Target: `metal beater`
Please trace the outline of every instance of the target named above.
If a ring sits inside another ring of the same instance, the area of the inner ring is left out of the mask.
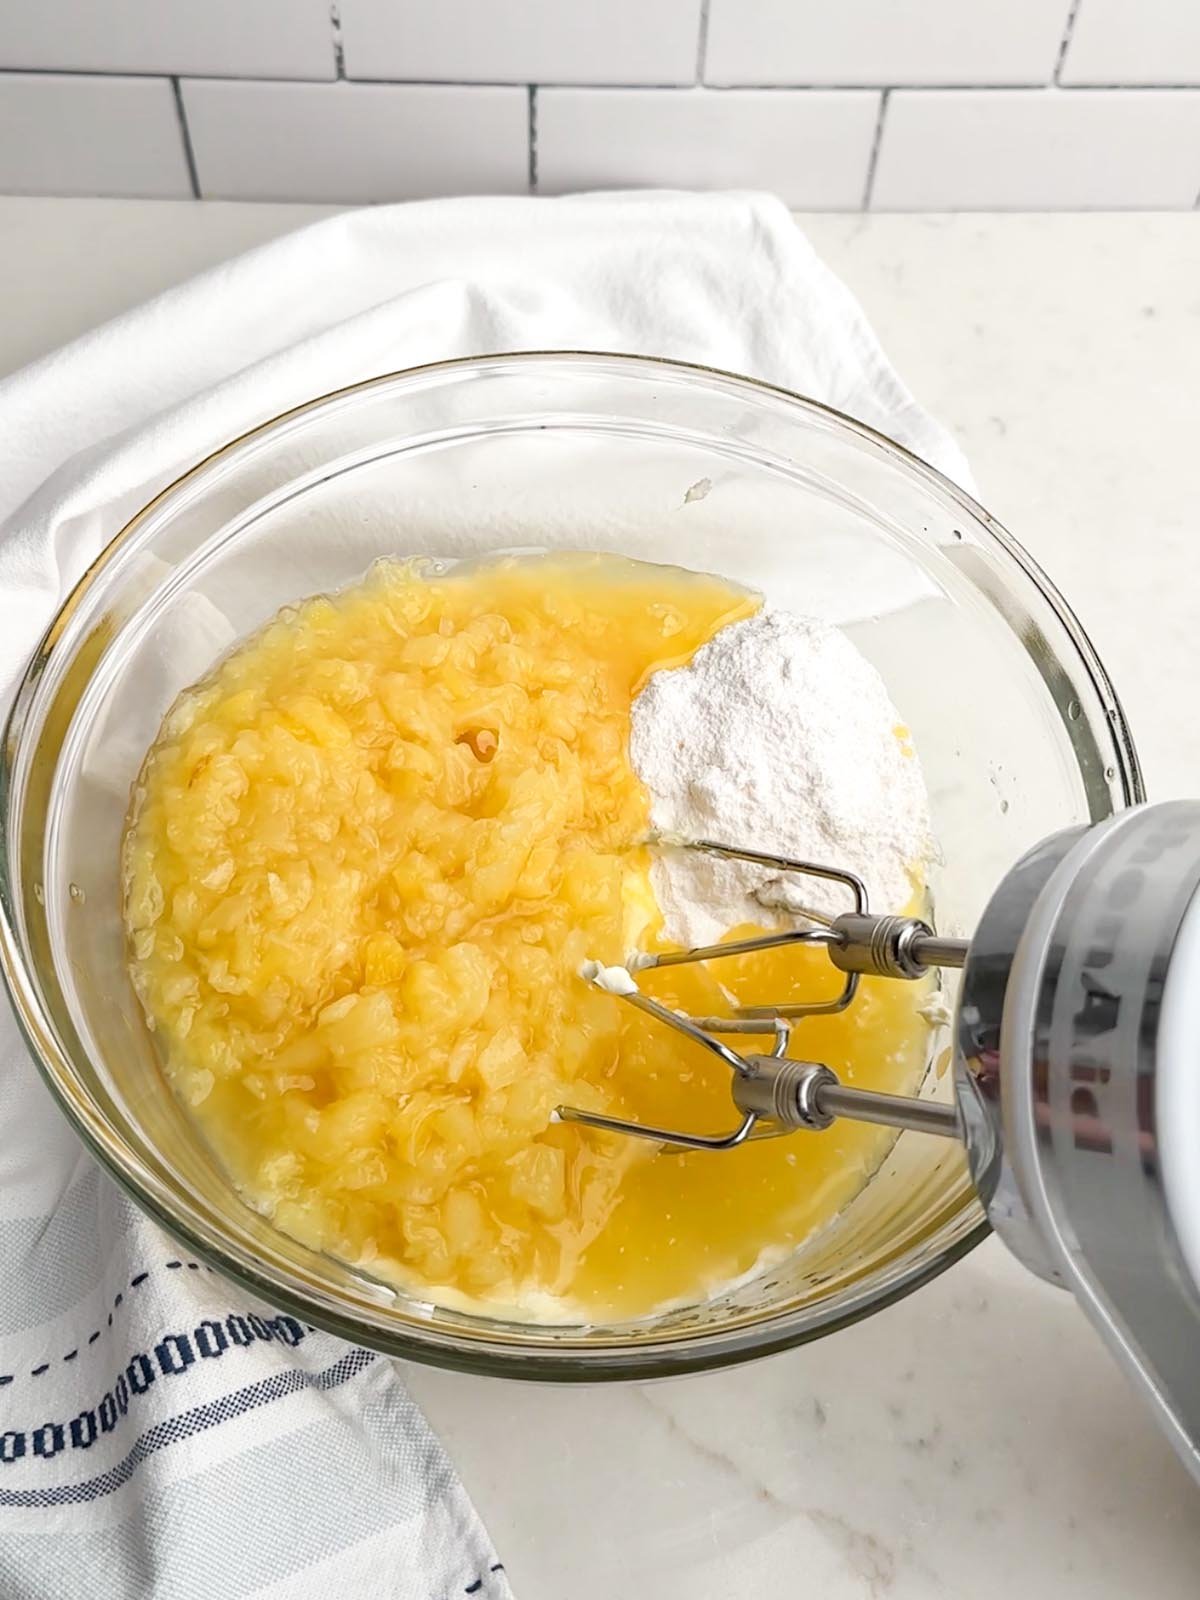
[[[559,1108],[561,1119],[657,1142],[667,1149],[730,1150],[749,1139],[824,1129],[840,1116],[963,1141],[973,1182],[996,1233],[1030,1270],[1074,1294],[1151,1408],[1194,1477],[1200,1482],[1200,1028],[1200,801],[1139,806],[1098,824],[1055,834],[1030,850],[1002,880],[970,941],[941,937],[922,919],[872,912],[862,882],[850,872],[705,840],[689,842],[693,849],[844,885],[851,905],[840,917],[802,912],[806,926],[733,943],[631,958],[626,968],[588,970],[589,979],[721,1058],[729,1068],[738,1126],[712,1135],[657,1128],[570,1107]],[[793,1024],[807,1015],[842,1011],[853,1002],[861,975],[911,981],[939,968],[962,968],[954,1022],[953,1103],[881,1094],[842,1085],[826,1065],[791,1055]],[[810,1004],[757,1005],[724,1017],[685,1017],[637,991],[636,971],[728,957],[789,944],[819,945],[846,980],[837,998]],[[742,1053],[725,1041],[740,1036],[773,1038],[769,1053]]]

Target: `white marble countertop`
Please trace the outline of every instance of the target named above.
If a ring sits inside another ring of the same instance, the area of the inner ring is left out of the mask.
[[[1032,1280],[991,1241],[930,1286],[887,1312],[819,1344],[732,1372],[647,1387],[565,1390],[517,1386],[413,1368],[411,1385],[445,1439],[494,1535],[520,1600],[759,1600],[774,1593],[834,1600],[917,1597],[1195,1600],[1200,1570],[1200,1500],[1069,1298]],[[1200,215],[815,216],[800,219],[818,248],[861,298],[894,362],[922,402],[953,428],[971,459],[985,504],[1018,536],[1072,600],[1121,689],[1155,797],[1200,792],[1200,718],[1182,726],[1168,714],[1158,685],[1200,682],[1200,587],[1178,581],[1195,570],[1197,398],[1200,387]],[[316,207],[145,202],[0,199],[0,375],[197,269],[323,213]]]

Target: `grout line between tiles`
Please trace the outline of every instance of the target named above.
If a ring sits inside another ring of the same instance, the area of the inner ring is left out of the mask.
[[[16,66],[0,63],[0,83],[7,77],[43,77],[76,78],[98,81],[142,80],[167,81],[176,76],[182,80],[272,84],[290,83],[317,86],[326,85],[334,81],[327,77],[310,77],[299,74],[284,76],[199,72],[183,69],[173,74],[167,69],[152,70],[125,68],[118,70],[82,68]]]
[[[536,194],[538,190],[537,131],[537,86],[530,84],[528,88],[528,148],[529,152],[528,178],[530,194]]]
[[[200,189],[194,152],[183,99],[180,77],[171,77],[171,82],[176,111],[186,164],[193,198],[200,199]]]
[[[1134,94],[1145,92],[1158,93],[1197,92],[1200,88],[1200,78],[1190,83],[1110,82],[1074,83],[1066,84],[1052,83],[1047,87],[1065,96],[1082,95],[1097,91],[1119,91],[1123,93]]]
[[[1075,25],[1083,0],[1071,0],[1053,73],[1053,82],[1056,86],[1061,84],[1061,75],[1073,35]]]
[[[744,91],[759,93],[909,93],[942,94],[965,93],[977,95],[1003,93],[1050,94],[1060,98],[1083,97],[1095,92],[1119,91],[1130,94],[1200,92],[1200,78],[1193,82],[1163,83],[1159,82],[1062,84],[1053,81],[959,82],[920,83],[912,81],[884,85],[877,83],[831,82],[785,84],[740,82],[735,84],[707,82],[701,86],[706,93],[720,94]],[[605,89],[616,88],[678,88],[678,85],[556,85],[552,86]]]
[[[689,83],[676,81],[623,83],[613,81],[601,83],[565,79],[540,82],[538,88],[609,92],[669,91],[684,94],[700,88],[706,93],[720,94],[750,91],[757,93],[959,93],[1041,92],[1081,98],[1095,92],[1154,93],[1200,93],[1200,78],[1192,82],[1102,82],[1079,84],[1034,81],[935,83],[911,81],[892,84],[843,82],[793,83]],[[7,77],[64,77],[98,81],[127,79],[234,83],[270,87],[277,85],[331,86],[335,79],[210,73],[122,70],[118,71],[0,66],[0,84]],[[446,78],[358,78],[344,80],[362,86],[425,86],[468,89],[529,87],[515,80],[454,80]],[[335,63],[344,79],[344,62],[336,58],[341,46],[335,41]]]
[[[338,81],[344,80],[346,76],[345,69],[344,44],[340,11],[339,7],[336,1],[330,5],[330,19],[335,71],[335,76]]]
[[[709,30],[711,0],[701,0],[697,48],[696,71],[696,84],[703,84],[705,75]]]
[[[883,134],[886,115],[891,91],[886,88],[882,93],[869,157],[862,202],[862,210],[867,211],[871,206],[876,172]]]

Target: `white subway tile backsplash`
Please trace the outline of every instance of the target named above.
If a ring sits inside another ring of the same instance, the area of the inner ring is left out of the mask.
[[[1196,0],[1138,0],[1135,7],[1127,0],[1081,0],[1061,74],[1063,84],[1200,84],[1200,3]]]
[[[796,208],[855,209],[862,201],[880,98],[875,92],[738,90],[564,89],[539,90],[537,100],[538,189],[546,194],[593,188],[646,187],[716,188],[749,187],[771,189]]]
[[[197,174],[204,195],[349,203],[463,192],[527,192],[532,172],[542,192],[616,186],[769,187],[797,207],[905,209],[1200,207],[1200,0],[0,0],[0,191],[186,196]]]
[[[473,82],[667,84],[695,82],[701,10],[700,0],[402,0],[339,0],[346,73],[350,78]]]
[[[522,88],[337,83],[330,85],[200,80],[185,80],[182,90],[201,194],[207,198],[327,201],[361,203],[469,193],[520,193],[528,191],[528,93]]]
[[[896,92],[888,97],[872,197],[872,208],[890,210],[1174,208],[1192,206],[1200,189],[1200,91],[1049,90]]]
[[[191,196],[192,190],[173,88],[167,79],[0,73],[0,192],[12,194],[105,195],[158,198]]]
[[[1070,0],[711,0],[704,80],[717,84],[876,85],[1044,84],[1051,80],[1069,12]]]
[[[0,0],[0,68],[320,79],[335,77],[335,57],[329,0],[116,0]]]

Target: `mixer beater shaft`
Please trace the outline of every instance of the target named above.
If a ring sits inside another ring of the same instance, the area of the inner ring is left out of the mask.
[[[833,918],[813,908],[794,908],[793,913],[816,925],[674,952],[635,954],[624,968],[611,969],[589,962],[583,976],[720,1057],[732,1071],[732,1099],[743,1120],[728,1133],[707,1135],[654,1127],[578,1108],[559,1107],[558,1119],[649,1140],[673,1150],[728,1150],[752,1139],[827,1128],[837,1116],[951,1138],[963,1137],[958,1111],[953,1104],[873,1092],[842,1084],[826,1065],[788,1056],[792,1022],[801,1017],[841,1012],[853,1001],[861,975],[914,980],[939,967],[961,967],[967,958],[968,941],[941,937],[921,918],[870,912],[862,879],[844,870],[702,840],[665,839],[671,845],[844,885],[854,900],[854,909]],[[638,972],[743,955],[790,945],[811,945],[824,948],[833,967],[847,976],[841,992],[833,1000],[737,1008],[731,1017],[690,1018],[639,992],[634,975]],[[717,1035],[775,1035],[775,1047],[770,1055],[741,1054]]]

